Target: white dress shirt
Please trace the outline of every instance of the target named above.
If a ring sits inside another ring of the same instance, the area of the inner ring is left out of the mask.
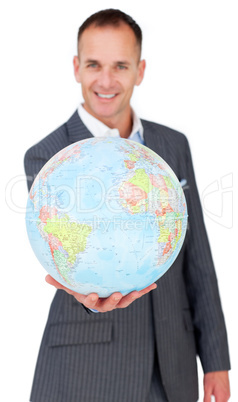
[[[86,111],[82,104],[80,104],[78,110],[79,116],[84,124],[92,134],[95,137],[119,137],[120,135],[119,130],[116,128],[111,129],[103,123]],[[132,112],[133,124],[132,131],[128,139],[144,143],[143,132],[143,127],[141,121],[132,108]],[[138,134],[139,136],[139,141],[138,140]]]

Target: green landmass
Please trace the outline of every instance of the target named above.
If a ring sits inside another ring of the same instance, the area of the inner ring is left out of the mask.
[[[84,251],[86,247],[88,234],[89,235],[92,230],[91,226],[74,222],[71,222],[68,215],[58,218],[58,216],[55,216],[51,219],[47,219],[47,223],[44,227],[44,231],[49,234],[50,233],[58,239],[62,244],[63,249],[67,252],[69,256],[67,261],[74,264],[76,259],[77,254]]]
[[[164,228],[166,227],[162,226],[160,228],[160,235],[158,239],[158,242],[163,242],[167,243],[168,241],[169,236],[171,232],[170,232],[169,228]]]
[[[145,169],[137,169],[135,172],[134,176],[130,179],[128,181],[140,188],[148,194],[153,188],[153,186],[150,181],[148,176],[145,171]]]
[[[173,185],[169,177],[167,176],[163,176],[164,179],[166,184],[167,188],[173,188]]]
[[[65,255],[60,251],[58,250],[54,250],[54,259],[57,266],[63,278],[70,284],[70,283],[68,276],[69,271],[70,273],[70,268],[68,264],[67,263],[67,259]]]
[[[138,161],[139,158],[134,154],[132,153],[130,154],[129,155],[130,160],[134,162]]]

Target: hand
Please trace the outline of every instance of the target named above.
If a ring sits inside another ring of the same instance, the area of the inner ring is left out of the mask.
[[[204,375],[204,402],[211,402],[211,396],[214,395],[215,397],[215,401],[218,402],[226,402],[229,400],[230,396],[230,389],[229,382],[228,371],[218,371],[214,372],[211,372]]]
[[[99,298],[98,294],[94,293],[87,295],[80,294],[73,291],[65,287],[58,282],[49,275],[45,277],[47,283],[59,289],[65,290],[68,294],[73,295],[77,301],[83,304],[88,308],[95,309],[100,312],[105,312],[110,311],[117,308],[125,308],[129,306],[133,301],[148,293],[152,290],[156,289],[157,285],[154,283],[144,289],[140,291],[133,291],[125,296],[118,292],[114,293],[106,298]]]

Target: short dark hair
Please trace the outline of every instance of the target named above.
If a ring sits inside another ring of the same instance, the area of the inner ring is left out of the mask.
[[[117,27],[122,23],[127,24],[133,31],[135,35],[137,44],[138,44],[140,53],[141,53],[142,43],[142,32],[139,26],[132,17],[125,13],[117,9],[106,9],[98,12],[92,15],[84,21],[84,22],[80,27],[78,31],[77,43],[79,44],[80,39],[84,31],[88,28],[93,25],[96,27],[112,26]]]

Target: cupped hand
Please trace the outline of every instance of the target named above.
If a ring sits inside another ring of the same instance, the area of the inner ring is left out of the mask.
[[[215,402],[226,402],[229,400],[230,396],[230,391],[229,376],[228,371],[218,371],[214,372],[210,372],[205,374],[204,377],[204,402],[211,402],[211,398],[212,394],[215,398]]]
[[[157,288],[156,282],[147,287],[139,291],[133,291],[125,296],[122,296],[121,292],[116,292],[106,298],[100,298],[97,293],[92,293],[88,295],[79,294],[65,287],[58,282],[49,275],[46,275],[46,282],[51,285],[58,289],[65,290],[69,294],[75,297],[77,301],[85,306],[90,309],[95,309],[99,312],[107,312],[117,308],[125,308],[129,306],[132,302],[153,290]]]

